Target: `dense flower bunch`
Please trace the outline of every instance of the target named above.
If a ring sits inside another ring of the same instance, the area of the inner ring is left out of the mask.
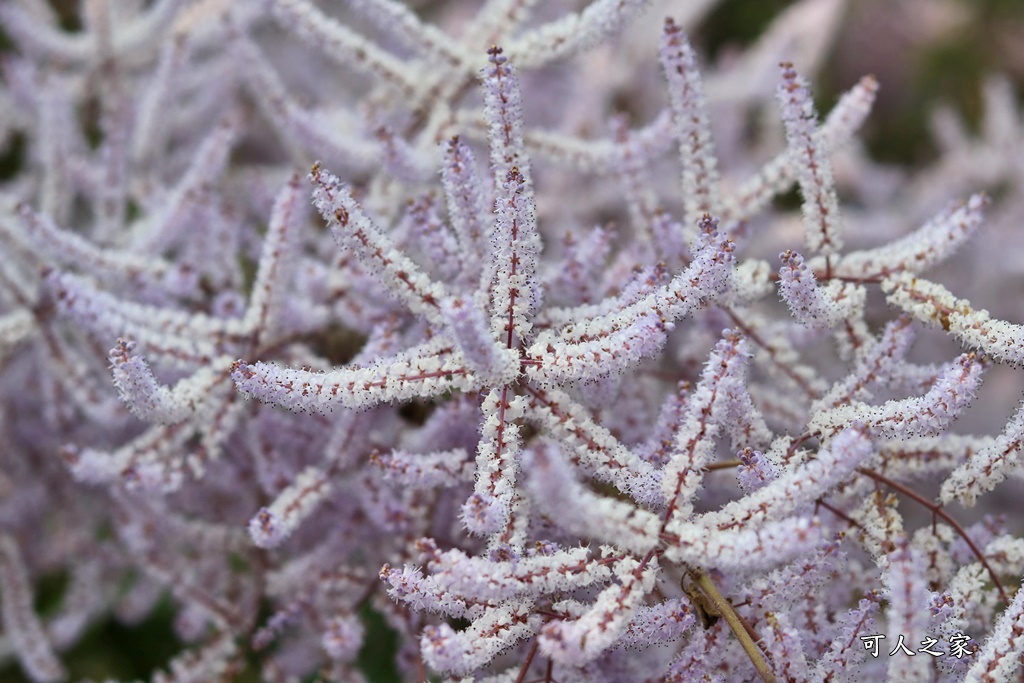
[[[429,9],[430,20],[394,0],[349,0],[337,15],[308,0],[82,1],[81,32],[65,33],[45,1],[0,3],[0,21],[17,48],[3,63],[0,132],[27,140],[24,160],[0,193],[0,279],[4,465],[0,477],[0,600],[4,651],[36,682],[68,680],[60,655],[105,617],[137,624],[168,594],[184,649],[153,681],[227,681],[252,666],[263,681],[365,680],[356,661],[366,638],[366,614],[377,612],[401,638],[395,664],[406,680],[508,681],[1010,681],[1024,658],[1024,535],[998,515],[962,524],[951,503],[996,512],[993,489],[1021,475],[1024,412],[999,397],[1000,432],[972,435],[953,422],[984,398],[983,376],[1024,362],[1024,326],[988,313],[931,275],[982,227],[994,184],[1019,209],[1023,124],[1004,88],[990,87],[990,121],[978,142],[947,121],[946,160],[923,174],[941,202],[910,180],[904,204],[876,186],[892,174],[868,160],[855,140],[879,86],[866,76],[820,118],[801,72],[814,68],[843,4],[837,0],[795,2],[745,55],[703,71],[685,32],[713,2],[690,2],[659,27],[640,18],[650,1],[595,0],[576,13],[566,3],[489,0],[468,15],[466,2]],[[32,605],[38,579],[61,571],[69,579],[56,611],[39,616]],[[799,214],[773,200],[797,188]],[[632,72],[658,58],[661,81]],[[634,111],[611,117],[612,101],[625,96]]]

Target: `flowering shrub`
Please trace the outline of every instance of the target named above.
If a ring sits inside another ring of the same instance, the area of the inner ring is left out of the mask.
[[[25,159],[0,196],[4,460],[0,524],[0,593],[6,650],[34,682],[71,678],[59,655],[105,617],[137,624],[169,595],[177,634],[187,645],[153,681],[231,681],[248,668],[264,681],[359,680],[369,614],[381,615],[401,640],[395,663],[403,678],[497,681],[1010,681],[1024,657],[1024,538],[1018,525],[994,514],[969,524],[954,503],[997,513],[1004,480],[1020,479],[1024,413],[1003,395],[990,403],[1006,425],[994,435],[968,433],[956,420],[984,397],[983,377],[1024,361],[1024,327],[985,311],[931,274],[980,229],[993,201],[977,190],[1003,185],[999,201],[1019,208],[1021,120],[1005,90],[992,86],[990,123],[977,140],[948,123],[944,162],[922,172],[929,186],[959,191],[943,205],[908,180],[905,201],[884,186],[901,182],[865,156],[855,139],[879,88],[874,77],[860,79],[820,119],[802,71],[814,68],[842,6],[837,0],[804,0],[791,6],[747,53],[717,67],[701,67],[685,33],[710,3],[693,3],[659,28],[638,18],[647,1],[596,0],[575,14],[562,4],[491,0],[469,16],[464,2],[417,13],[393,0],[350,0],[338,16],[307,0],[82,2],[82,31],[64,33],[45,2],[2,3],[0,20],[17,47],[4,64],[0,124],[27,139]],[[39,615],[32,601],[38,579],[61,571],[69,578],[56,610]],[[635,111],[602,120],[621,92]],[[659,58],[661,83],[631,70]],[[797,188],[800,213],[774,200]]]

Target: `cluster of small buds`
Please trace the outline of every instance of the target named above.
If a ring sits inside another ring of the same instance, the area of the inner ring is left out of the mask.
[[[802,204],[806,232],[805,243],[808,251],[821,254],[827,257],[841,250],[841,221],[829,158],[825,151],[824,137],[817,123],[817,118],[807,82],[795,71],[791,63],[781,64],[782,80],[778,90],[790,153],[797,168],[797,177],[804,200]]]
[[[970,636],[958,632],[949,638],[949,650],[947,654],[935,649],[939,640],[928,635],[920,641],[921,648],[915,650],[907,645],[907,637],[903,634],[899,634],[895,646],[887,655],[891,657],[899,653],[913,657],[920,653],[929,655],[933,657],[941,657],[946,654],[957,659],[961,659],[976,654],[969,646]],[[879,654],[879,644],[886,636],[882,634],[873,634],[859,637],[864,647],[869,653],[871,657],[877,658]]]
[[[827,328],[833,328],[842,323],[856,317],[864,305],[864,290],[850,283],[834,280],[825,287],[818,287],[813,272],[809,270],[802,256],[790,249],[779,255],[782,263],[778,273],[780,294],[787,304],[794,317],[801,323],[810,327],[823,326]]]

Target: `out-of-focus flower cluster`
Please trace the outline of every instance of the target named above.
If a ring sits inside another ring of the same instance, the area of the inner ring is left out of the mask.
[[[1001,490],[1020,486],[1024,412],[1018,408],[1024,325],[1001,317],[1024,309],[999,299],[1019,286],[1024,196],[1024,123],[1007,80],[990,80],[980,134],[944,114],[936,119],[942,158],[908,176],[872,161],[855,135],[871,111],[880,82],[866,75],[820,114],[804,75],[817,70],[845,8],[842,0],[799,0],[783,12],[752,47],[709,64],[687,37],[714,1],[436,2],[418,10],[394,1],[81,0],[78,31],[68,32],[44,0],[3,0],[0,23],[15,47],[2,63],[0,133],[24,152],[0,191],[0,445],[0,650],[39,683],[72,679],[61,655],[104,619],[137,624],[168,599],[183,649],[152,681],[229,681],[254,668],[262,681],[364,681],[368,619],[381,616],[400,639],[394,666],[405,680],[558,681],[1010,681],[1024,657],[1024,528],[999,514]],[[42,578],[67,576],[56,608],[38,614],[33,599]],[[986,399],[985,375],[994,374],[1001,390]],[[972,257],[972,235],[992,232]]]

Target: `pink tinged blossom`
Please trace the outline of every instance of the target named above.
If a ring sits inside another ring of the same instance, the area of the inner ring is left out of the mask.
[[[382,126],[377,129],[375,135],[382,148],[381,160],[391,176],[399,180],[412,184],[422,183],[434,176],[436,164],[433,158],[418,151],[407,141],[402,138],[389,126]]]
[[[602,590],[592,604],[578,616],[572,619],[551,621],[543,626],[539,640],[541,652],[558,663],[571,666],[580,666],[593,661],[616,642],[626,631],[640,602],[654,587],[655,567],[653,563],[643,566],[637,559],[625,558],[616,564],[613,570],[618,581]]]
[[[242,324],[244,328],[252,337],[251,347],[258,348],[260,339],[265,338],[272,329],[267,329],[277,322],[283,302],[284,293],[294,272],[299,242],[301,219],[305,217],[306,210],[299,205],[299,176],[294,173],[275,198],[267,231],[263,244],[249,301]]]
[[[581,320],[596,319],[612,314],[641,301],[644,297],[669,281],[666,268],[659,265],[640,268],[634,271],[626,282],[617,288],[618,294],[607,297],[596,303],[583,303],[569,307],[547,307],[537,315],[537,322],[549,327],[563,327]],[[589,267],[597,269],[604,265],[607,248],[608,235],[598,234],[596,228],[590,235],[587,241],[593,245],[580,245],[583,250],[578,258],[581,263],[585,260],[589,263]],[[567,270],[573,268],[572,262],[565,264]],[[546,333],[537,336],[542,339]],[[566,273],[564,277],[573,277]],[[595,287],[601,284],[594,282]],[[572,289],[571,283],[567,288]]]
[[[324,14],[315,6],[306,0],[272,0],[270,9],[280,24],[305,42],[318,48],[327,56],[345,68],[357,70],[370,77],[378,79],[408,96],[416,91],[416,85],[412,81],[408,70],[400,60],[338,21]]]
[[[474,463],[465,450],[460,448],[447,451],[438,451],[427,453],[411,453],[397,450],[387,453],[377,453],[371,456],[371,462],[383,470],[385,480],[407,487],[418,489],[428,489],[444,487],[452,487],[464,482],[473,481],[474,471]]]
[[[496,339],[482,312],[474,306],[473,302],[460,297],[442,300],[441,311],[448,324],[448,328],[458,344],[468,365],[491,385],[503,385],[512,383],[519,372],[519,354],[515,350],[506,348],[504,343]]]
[[[459,450],[469,450],[478,439],[479,433],[477,424],[479,415],[477,402],[468,396],[460,395],[437,407],[420,428],[405,434],[399,444],[401,449],[413,453],[431,453],[440,448],[455,448]]]
[[[915,337],[911,319],[907,316],[902,316],[887,324],[881,336],[863,352],[848,375],[834,384],[829,391],[812,405],[813,411],[838,407],[851,401],[866,401],[873,396],[876,389],[890,384],[906,371],[905,358]]]
[[[741,374],[728,380],[721,387],[722,395],[716,418],[723,426],[731,441],[731,447],[735,449],[753,447],[767,447],[772,440],[772,432],[750,394],[746,377]]]
[[[833,280],[823,286],[818,285],[813,272],[809,270],[800,254],[788,250],[779,255],[783,263],[779,270],[779,288],[783,299],[796,319],[802,324],[809,327],[833,328],[845,321],[862,313],[864,304],[864,290],[849,283]]]
[[[696,629],[689,637],[669,667],[664,679],[668,683],[688,683],[692,681],[703,681],[707,683],[727,683],[727,679],[719,673],[714,673],[714,669],[724,660],[719,657],[711,657],[708,653],[717,653],[727,646],[729,628],[720,622],[709,629]]]
[[[521,443],[519,426],[513,422],[524,416],[527,400],[521,396],[511,396],[506,388],[492,390],[483,401],[482,410],[485,415],[476,457],[476,482],[474,492],[462,509],[462,519],[470,531],[479,535],[491,534],[502,530],[511,520],[513,499],[519,466],[517,461]]]
[[[465,51],[462,45],[452,41],[449,35],[435,25],[423,22],[411,8],[394,0],[350,0],[348,4],[380,30],[385,32],[406,47],[427,58],[442,58],[453,66],[460,66],[466,59]]]
[[[238,649],[234,639],[229,632],[224,632],[196,650],[187,650],[169,663],[166,671],[157,672],[153,677],[153,683],[199,683],[203,681],[217,680],[230,674]]]
[[[861,78],[855,86],[843,93],[834,107],[830,112],[822,126],[822,134],[830,148],[835,148],[850,141],[871,112],[877,95],[879,84],[875,77],[869,75]]]
[[[540,441],[524,454],[523,468],[528,473],[527,486],[535,504],[542,513],[558,520],[559,526],[567,532],[610,544],[641,555],[653,549],[658,541],[660,519],[653,513],[626,502],[595,494],[577,481],[574,473],[554,443]]]
[[[453,390],[473,390],[478,386],[475,376],[467,370],[460,355],[443,338],[437,338],[389,358],[375,361],[366,367],[344,367],[328,372],[300,370],[262,362],[250,364],[237,360],[232,367],[232,377],[240,392],[267,402],[279,404],[292,410],[328,412],[336,405],[357,409],[366,408],[384,402],[440,395]]]
[[[108,483],[123,480],[131,486],[168,491],[178,488],[182,482],[184,463],[181,454],[185,440],[192,434],[178,425],[156,425],[146,430],[142,434],[113,451],[107,452],[90,448],[80,448],[69,445],[62,448],[62,455],[73,477],[78,481],[89,484]]]
[[[54,652],[43,627],[34,609],[31,585],[20,549],[15,538],[5,533],[0,536],[0,609],[5,633],[11,640],[23,670],[35,683],[54,683],[65,680],[68,674]]]
[[[798,467],[793,467],[782,472],[772,481],[743,497],[726,505],[720,510],[697,516],[695,521],[708,527],[722,529],[755,528],[763,522],[780,519],[821,497],[841,482],[874,453],[874,448],[864,425],[855,423],[832,439],[826,447],[819,450],[816,458]]]
[[[456,279],[464,265],[457,241],[451,230],[444,224],[438,211],[436,198],[430,193],[413,198],[408,205],[406,217],[402,220],[407,220],[409,225],[409,236],[430,265],[428,270],[436,274],[445,282],[451,282]]]
[[[714,441],[721,429],[720,422],[714,412],[720,412],[727,401],[727,384],[730,379],[741,380],[746,364],[746,350],[741,335],[731,330],[727,330],[710,355],[702,373],[701,380],[689,398],[685,415],[674,437],[674,444],[660,484],[663,496],[675,519],[687,519],[692,511],[691,502],[702,483],[702,471],[714,454]]]
[[[419,568],[408,565],[399,570],[385,564],[380,571],[380,579],[389,585],[388,595],[393,599],[402,601],[417,611],[435,611],[458,617],[466,616],[469,606],[465,601],[450,594],[438,587],[435,582],[424,577],[423,573]]]
[[[10,627],[10,608],[42,631],[31,605],[29,582],[71,562],[72,585],[42,645],[62,651],[95,616],[112,610],[141,621],[169,587],[178,612],[174,627],[189,644],[156,682],[227,680],[252,661],[237,647],[250,640],[267,681],[361,678],[352,661],[365,635],[356,613],[368,600],[402,639],[396,662],[405,679],[453,674],[495,683],[537,679],[549,663],[559,681],[733,681],[757,675],[725,619],[694,630],[697,611],[676,585],[686,567],[706,572],[746,621],[780,680],[918,679],[924,656],[867,660],[858,638],[874,631],[878,584],[887,589],[887,631],[904,627],[948,636],[995,626],[979,680],[1010,678],[1021,657],[1019,603],[1004,611],[991,576],[1021,576],[1024,542],[987,521],[967,528],[980,553],[941,522],[907,533],[889,489],[927,474],[952,472],[941,498],[969,503],[1020,469],[1020,410],[998,436],[949,435],[950,424],[972,398],[987,360],[967,356],[943,365],[907,361],[915,318],[942,327],[986,358],[1020,363],[1024,327],[994,319],[916,274],[946,259],[979,227],[986,201],[980,194],[950,207],[901,240],[842,256],[828,156],[849,140],[871,106],[878,83],[863,78],[817,127],[806,86],[787,68],[781,93],[788,147],[743,183],[719,182],[719,169],[746,172],[744,111],[762,110],[763,89],[737,93],[777,61],[776,51],[821,52],[842,0],[803,0],[740,63],[744,76],[713,72],[704,82],[723,111],[715,157],[697,58],[674,23],[665,25],[661,54],[671,105],[637,129],[620,117],[605,139],[587,139],[603,124],[611,53],[654,52],[627,34],[619,51],[602,49],[576,79],[554,61],[604,41],[650,4],[643,0],[597,0],[563,17],[536,0],[488,0],[475,16],[459,2],[420,15],[397,0],[350,0],[348,5],[374,32],[365,34],[311,0],[130,2],[84,1],[82,31],[63,33],[47,0],[0,3],[0,17],[19,49],[2,64],[0,135],[25,134],[31,154],[0,202],[12,217],[0,229],[0,287],[5,293],[0,343],[14,403],[0,434],[11,445],[0,480],[0,522],[21,540],[42,512],[62,533],[23,544],[22,600],[10,600],[11,562],[0,561],[0,602],[12,651],[26,663],[40,658]],[[973,175],[1005,186],[1020,118],[1008,92],[990,86],[982,141],[961,133],[949,158],[887,214],[892,173],[873,166],[858,147],[839,158],[869,227],[879,234]],[[767,243],[748,228],[787,229],[788,217],[757,214],[800,179],[808,240],[778,273],[779,290],[797,319],[770,320],[775,281],[769,261],[735,254]],[[341,248],[322,230],[307,230],[291,165],[320,151],[353,185],[314,169],[314,199]],[[662,161],[675,145],[683,163],[682,221],[663,209]],[[902,315],[878,335],[862,307],[880,280]],[[559,178],[536,197],[529,155],[600,178]],[[658,94],[642,78],[626,82],[621,63],[610,74],[644,111]],[[478,72],[474,49],[495,43],[483,73],[485,113],[465,94]],[[74,483],[33,456],[65,440],[88,443],[61,451]],[[127,570],[142,572],[123,611],[107,595]],[[555,258],[542,257],[541,234],[557,238],[569,229],[582,236]],[[358,78],[293,56],[298,42],[326,54]],[[78,114],[96,101],[101,141],[94,150]],[[469,149],[490,134],[490,173],[478,175]],[[579,230],[626,211],[634,230]],[[434,157],[441,158],[447,216],[433,199]],[[841,552],[837,535],[861,544],[881,567]],[[836,336],[840,366],[818,353],[823,330]],[[975,663],[967,658],[930,675],[952,681]],[[739,449],[741,494],[722,469]],[[540,100],[523,104],[511,60]],[[359,567],[388,560],[378,585]],[[121,337],[111,357],[113,387],[101,352]],[[711,2],[696,0],[684,26]],[[175,494],[126,496],[123,488]],[[457,32],[426,24],[427,13]]]
[[[532,317],[540,304],[540,286],[536,274],[541,247],[528,158],[523,144],[521,100],[518,81],[500,48],[494,47],[488,50],[489,62],[484,74],[484,98],[491,150],[491,162],[496,189],[493,227],[490,234],[492,249],[490,269],[491,284],[491,328],[510,347],[513,339],[526,339],[530,334]]]
[[[39,201],[41,213],[50,217],[59,224],[65,224],[70,215],[71,199],[68,159],[76,142],[71,132],[75,130],[73,97],[69,91],[70,82],[63,79],[54,79],[44,86],[38,96],[38,107],[40,142],[39,156],[43,173]],[[39,88],[38,80],[33,78],[33,87]]]
[[[979,349],[996,361],[1018,365],[1024,362],[1024,325],[991,318],[987,310],[972,308],[969,301],[957,298],[943,286],[908,273],[903,273],[883,281],[882,288],[890,304],[903,309],[913,317],[924,322],[941,326],[965,345]]]
[[[157,209],[150,212],[146,218],[139,221],[132,227],[131,249],[143,253],[157,253],[173,242],[186,229],[188,220],[195,210],[195,198],[201,189],[212,184],[223,172],[228,160],[228,155],[239,131],[239,121],[229,116],[220,121],[202,142],[192,158],[188,167]]]
[[[470,556],[458,549],[441,552],[432,539],[421,539],[416,545],[426,562],[424,569],[429,570],[430,575],[420,581],[415,579],[418,571],[407,565],[401,573],[391,570],[381,577],[394,587],[393,597],[406,601],[415,600],[424,595],[437,599],[446,596],[463,604],[482,604],[493,605],[510,599],[529,598],[565,592],[607,582],[612,576],[608,563],[593,559],[587,547],[533,549],[525,555],[506,547],[497,548],[487,557]]]
[[[155,69],[140,98],[135,125],[133,129],[129,149],[132,162],[143,164],[149,162],[154,155],[163,151],[163,147],[166,142],[166,132],[161,120],[165,105],[172,93],[176,81],[181,75],[182,68],[188,59],[192,45],[186,34],[182,33],[167,41],[162,45]]]
[[[620,161],[621,151],[612,140],[586,140],[560,133],[538,129],[532,129],[523,134],[533,157],[547,160],[564,167],[572,168],[584,172],[613,172]],[[671,113],[666,109],[661,112],[649,123],[633,131],[632,135],[637,163],[650,164],[670,152],[673,141],[673,127]]]
[[[715,230],[717,222],[707,216],[702,222],[701,246],[690,265],[667,285],[655,289],[621,310],[566,324],[560,332],[543,332],[528,350],[528,356],[540,362],[526,366],[527,376],[544,388],[566,380],[594,374],[598,364],[609,371],[621,372],[652,351],[650,339],[660,339],[655,326],[662,325],[667,332],[676,320],[691,314],[726,288],[733,261],[731,242]]]
[[[525,179],[518,167],[514,166],[499,183],[498,196],[495,202],[495,218],[491,238],[492,243],[491,326],[493,332],[510,347],[518,340],[526,340],[532,328],[532,317],[539,305],[539,284],[536,278],[536,271],[540,250],[540,242],[536,227],[535,212]]]
[[[810,431],[828,437],[853,420],[862,421],[875,436],[884,439],[901,439],[939,434],[947,428],[973,400],[981,383],[984,362],[973,353],[964,353],[944,369],[929,391],[923,396],[899,400],[891,400],[880,406],[870,406],[856,402],[820,412],[814,416],[808,426]]]
[[[100,149],[100,158],[96,172],[100,181],[95,201],[98,206],[98,212],[95,229],[95,237],[100,241],[107,243],[125,228],[126,208],[126,201],[128,197],[128,184],[126,175],[128,164],[127,154],[131,122],[135,115],[135,105],[126,98],[109,103],[101,110],[100,123],[103,139]]]
[[[532,364],[527,366],[527,371],[542,387],[610,374],[619,374],[636,365],[643,359],[655,356],[661,349],[667,337],[667,326],[652,314],[638,317],[628,325],[595,339],[576,342],[546,353],[539,360],[540,365]]]
[[[523,189],[532,207],[532,184],[530,180],[529,167],[523,140],[522,105],[519,83],[511,65],[500,47],[490,47],[488,51],[488,64],[484,70],[484,101],[490,144],[491,163],[496,185],[500,186],[514,167],[518,168],[523,177]]]
[[[135,342],[119,339],[117,345],[109,354],[114,381],[122,400],[137,418],[149,422],[163,424],[173,424],[188,419],[205,400],[217,377],[211,368],[202,368],[193,375],[180,381],[172,388],[160,383],[142,356],[133,353],[137,346]]]
[[[748,219],[763,210],[773,198],[786,192],[797,177],[798,169],[787,148],[766,164],[749,180],[743,183],[726,205],[722,218],[729,224]],[[831,152],[848,144],[869,114],[877,95],[878,83],[874,77],[866,76],[842,96],[821,127],[821,135]]]
[[[689,391],[689,382],[683,381],[677,384],[676,391],[670,393],[663,402],[653,429],[651,435],[635,448],[640,458],[659,467],[664,466],[672,445],[674,436],[685,414],[686,401]]]
[[[150,355],[178,364],[208,362],[219,355],[219,346],[214,340],[236,331],[238,321],[216,321],[200,314],[188,315],[182,311],[156,307],[124,300],[100,290],[90,282],[78,276],[54,271],[46,277],[46,287],[60,310],[102,341],[124,337],[130,338],[142,345]]]
[[[567,232],[562,241],[563,251],[560,264],[551,274],[551,278],[546,284],[548,291],[552,293],[550,299],[571,306],[577,306],[594,303],[595,299],[599,299],[598,293],[601,272],[609,256],[611,234],[600,227],[594,227],[581,237],[571,232]],[[550,315],[557,310],[549,306],[538,315],[538,320],[554,322],[558,320]]]
[[[671,598],[650,606],[642,605],[636,609],[632,620],[616,644],[622,647],[647,647],[652,644],[676,641],[696,623],[697,619],[694,609],[686,598]]]
[[[595,422],[584,407],[560,390],[532,391],[533,397],[526,417],[546,434],[562,444],[569,459],[598,479],[612,484],[635,500],[647,506],[661,507],[660,471],[650,463],[642,459],[623,444],[605,428]]]
[[[73,445],[65,445],[61,451],[61,455],[73,478],[80,483],[90,484],[109,483],[116,480],[125,467],[125,458],[115,458],[111,454],[99,452],[93,449],[81,449]]]
[[[563,59],[592,48],[620,31],[648,7],[650,0],[596,0],[587,5],[582,11],[570,14],[527,31],[513,41],[508,51],[523,68],[537,67],[547,63]]]
[[[863,635],[877,633],[874,616],[879,608],[877,597],[872,596],[860,600],[857,606],[844,613],[838,621],[838,630],[823,655],[811,672],[811,680],[820,681],[830,681],[836,683],[856,683],[863,678],[857,666],[868,656],[866,650],[850,645],[862,642],[858,639]]]
[[[502,500],[488,492],[473,492],[461,506],[460,517],[467,529],[479,535],[495,533],[507,526],[511,519],[511,503]]]
[[[423,514],[422,505],[417,505],[417,501],[422,499],[414,490],[397,488],[385,485],[377,473],[364,468],[357,476],[353,486],[355,497],[366,518],[375,529],[389,533],[407,533],[414,527],[419,516]]]
[[[951,257],[963,243],[973,236],[983,222],[985,209],[990,202],[985,194],[974,194],[965,202],[951,204],[915,231],[902,238],[878,248],[852,252],[844,255],[835,267],[836,274],[851,277],[887,277],[900,273],[921,273]]]
[[[664,223],[665,219],[660,217],[667,212],[660,206],[657,193],[653,190],[650,175],[645,166],[646,161],[633,136],[628,128],[628,117],[624,115],[616,115],[610,122],[618,152],[615,163],[615,170],[624,185],[625,199],[632,227],[636,234],[637,247],[645,262],[653,258],[655,242],[654,225],[658,220]],[[669,252],[663,244],[657,244],[660,259],[675,263],[677,255]],[[677,237],[682,237],[682,230]]]
[[[778,467],[760,451],[746,448],[737,455],[741,463],[736,472],[737,482],[745,493],[749,494],[762,488],[777,478],[780,473]]]
[[[177,490],[183,482],[186,472],[199,479],[204,475],[207,464],[221,453],[224,441],[234,428],[240,418],[240,404],[231,393],[226,396],[223,386],[206,394],[206,409],[181,423],[155,425],[110,452],[66,445],[62,454],[74,477],[84,483],[109,483],[120,478],[129,488],[166,492]],[[198,444],[188,444],[197,435]]]
[[[809,669],[805,644],[800,631],[794,624],[792,619],[784,612],[766,612],[763,626],[759,629],[760,641],[779,680],[794,681],[808,681]]]
[[[965,683],[997,683],[1008,680],[1018,671],[1021,665],[1021,657],[1024,652],[1024,586],[1017,592],[1011,603],[998,618],[990,634],[983,644],[965,678]]]
[[[805,244],[808,252],[821,254],[827,257],[840,251],[842,247],[840,232],[842,225],[827,146],[817,125],[817,117],[807,83],[793,69],[791,64],[782,64],[782,81],[777,92],[782,111],[790,155],[797,168],[797,178],[803,200],[803,213],[805,229]]]
[[[279,545],[294,532],[297,527],[316,510],[332,489],[327,473],[317,467],[307,467],[280,493],[269,507],[262,508],[249,522],[248,529],[254,543],[261,548],[271,548]]]
[[[105,249],[76,233],[59,228],[51,219],[35,211],[28,204],[18,204],[17,215],[24,232],[41,254],[63,266],[74,266],[85,270],[97,276],[106,277],[116,274],[150,283],[160,282],[172,265],[160,258],[140,259],[138,254],[110,249]]]
[[[767,260],[750,258],[738,263],[732,274],[728,292],[725,300],[730,307],[737,307],[746,306],[768,295],[773,289],[771,267]],[[741,237],[734,232],[734,237]]]
[[[800,558],[789,564],[774,570],[764,577],[755,579],[735,596],[737,600],[756,600],[768,611],[779,611],[791,606],[797,608],[816,599],[807,592],[826,582],[832,574],[841,569],[846,558],[840,537],[836,537],[819,547],[808,557]]]
[[[87,35],[69,35],[48,22],[45,17],[33,12],[31,6],[9,5],[0,9],[0,15],[6,28],[5,32],[9,34],[23,50],[34,55],[66,59],[71,63],[80,63],[89,59],[94,55],[96,48]]]
[[[894,647],[900,635],[917,640],[917,634],[927,634],[932,621],[929,609],[931,602],[931,594],[926,583],[923,564],[924,559],[916,548],[910,547],[906,538],[897,539],[896,549],[885,558],[883,577],[885,596],[888,600],[886,619],[888,630],[887,645]],[[901,652],[889,659],[888,674],[890,680],[924,683],[932,678],[931,658],[920,656],[904,656]]]
[[[527,601],[511,601],[503,605],[487,610],[483,615],[475,619],[467,629],[458,633],[446,623],[424,628],[420,641],[421,650],[424,660],[431,669],[440,672],[450,672],[456,674],[466,674],[487,664],[498,654],[523,639],[533,634],[537,628],[540,618],[531,612],[532,604]]]
[[[718,215],[720,209],[718,196],[720,179],[711,135],[703,84],[698,68],[696,56],[681,28],[670,18],[666,18],[660,49],[660,59],[667,83],[673,118],[674,133],[678,144],[683,169],[682,180],[682,195],[684,203],[684,225],[691,231],[704,214]]]
[[[340,615],[329,619],[321,635],[321,646],[332,660],[348,662],[355,659],[363,643],[365,630],[359,617],[354,615]]]
[[[724,571],[749,571],[772,568],[798,557],[811,553],[823,540],[820,522],[815,518],[791,517],[765,523],[758,528],[742,527],[723,531],[711,528],[703,524],[680,521],[670,522],[666,529],[667,533],[675,537],[668,546],[663,556],[672,562],[683,562],[692,566],[714,568]]]
[[[968,458],[953,471],[943,484],[939,498],[944,504],[956,499],[966,506],[971,507],[976,503],[977,497],[990,490],[1021,467],[1021,449],[1024,442],[1024,406],[1020,405],[1002,431],[994,440],[984,443]]]
[[[0,359],[13,352],[17,346],[31,337],[36,330],[35,319],[31,312],[23,308],[19,308],[0,316]]]
[[[263,116],[275,125],[285,143],[294,148],[293,154],[305,159],[322,158],[346,171],[363,172],[379,161],[380,157],[379,145],[343,131],[336,125],[330,125],[321,113],[304,106],[288,92],[278,76],[256,44],[243,35],[237,39],[237,51],[247,67],[242,70],[244,82]]]
[[[389,238],[363,212],[342,182],[335,176],[314,165],[309,177],[314,186],[313,204],[330,227],[341,249],[354,254],[369,272],[396,298],[404,303],[413,313],[421,315],[434,324],[443,325],[444,321],[439,309],[440,302],[450,295],[442,284],[433,281],[410,259],[397,249]]]
[[[485,258],[489,258],[489,248],[486,240],[490,228],[484,220],[487,211],[475,159],[471,149],[457,136],[453,136],[444,147],[444,161],[441,167],[441,177],[451,226],[462,253],[468,258],[458,276],[459,281],[471,286],[475,286]]]
[[[678,221],[666,210],[658,210],[653,215],[650,223],[651,237],[653,244],[658,245],[658,250],[661,254],[661,258],[670,268],[673,272],[689,261],[691,255],[690,248],[686,241],[688,233],[683,224]]]
[[[885,444],[880,451],[882,462],[879,467],[884,474],[902,481],[920,480],[939,472],[951,472],[971,458],[991,447],[995,440],[991,437],[979,437],[949,434],[939,436],[919,438]]]

